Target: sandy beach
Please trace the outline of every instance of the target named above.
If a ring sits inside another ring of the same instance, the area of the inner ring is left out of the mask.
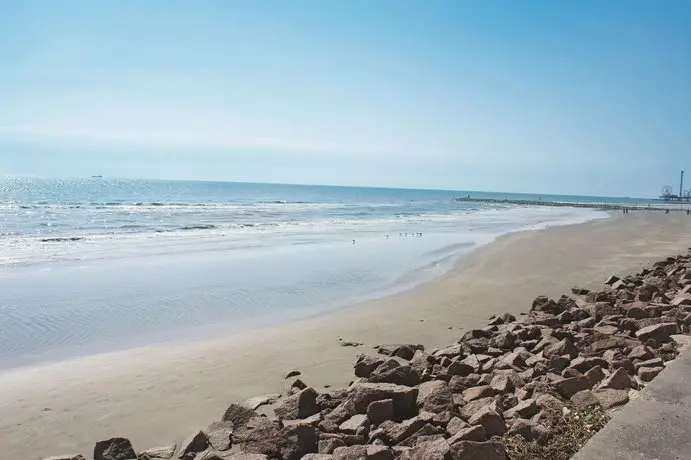
[[[609,274],[628,273],[661,257],[676,254],[691,246],[691,218],[685,215],[640,212],[589,223],[507,235],[463,258],[450,274],[408,292],[319,317],[235,335],[224,339],[136,349],[0,373],[0,448],[5,458],[36,458],[70,452],[91,453],[95,441],[116,436],[128,437],[137,449],[172,443],[220,418],[227,405],[252,396],[281,392],[283,375],[292,368],[301,370],[307,383],[317,388],[346,385],[351,377],[355,355],[380,343],[415,342],[430,348],[457,340],[465,329],[486,325],[490,314],[508,312],[517,316],[529,309],[531,299],[540,294],[557,296],[574,286],[597,287]],[[338,337],[363,343],[362,348],[340,347]]]

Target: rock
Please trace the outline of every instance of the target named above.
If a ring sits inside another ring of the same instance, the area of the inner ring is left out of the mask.
[[[260,407],[264,405],[274,404],[281,396],[280,394],[268,394],[264,395],[250,398],[244,401],[241,405],[248,409],[253,411]]]
[[[394,357],[399,357],[407,360],[411,360],[414,356],[415,352],[419,350],[424,351],[424,346],[419,344],[398,344],[394,345],[388,344],[386,345],[379,345],[377,349],[379,353],[388,356]]]
[[[225,460],[270,460],[267,456],[262,454],[248,453],[241,452],[225,458]]]
[[[515,390],[515,386],[513,381],[508,374],[500,374],[494,376],[489,386],[494,390],[496,394],[500,394],[511,393]]]
[[[87,459],[83,456],[79,454],[65,454],[67,455],[61,455],[48,457],[44,457],[40,460],[85,460]]]
[[[231,436],[234,430],[234,426],[232,422],[229,421],[213,422],[206,430],[205,433],[209,443],[212,448],[218,451],[227,451],[232,447]]]
[[[488,385],[483,385],[479,386],[473,387],[466,389],[462,394],[463,399],[467,402],[471,402],[475,400],[490,397],[496,395],[496,391]]]
[[[412,436],[425,426],[427,422],[419,417],[413,417],[413,418],[406,420],[401,423],[396,423],[386,422],[379,427],[383,429],[385,439],[389,440],[391,444],[398,444]]]
[[[231,421],[236,429],[240,427],[245,425],[248,421],[257,415],[254,411],[247,408],[241,405],[237,404],[231,404],[225,412],[222,418],[222,421]]]
[[[362,354],[358,356],[356,363],[354,367],[356,377],[367,378],[371,375],[374,370],[384,363],[383,359]]]
[[[571,289],[572,294],[580,296],[585,296],[589,294],[591,292],[587,289],[579,288],[577,287],[575,287]]]
[[[342,432],[350,434],[355,434],[359,428],[365,426],[369,426],[369,422],[367,416],[363,414],[357,414],[341,424],[339,428]]]
[[[300,376],[301,374],[302,373],[298,370],[292,370],[288,372],[287,372],[285,376],[285,379],[288,379],[292,377]]]
[[[316,400],[317,398],[317,392],[312,388],[307,388],[289,397],[284,399],[274,410],[277,417],[288,420],[303,419],[311,416],[319,412],[319,407]]]
[[[475,441],[480,442],[487,441],[489,437],[484,427],[480,425],[475,425],[459,430],[455,435],[448,439],[448,443],[452,445],[462,441]]]
[[[572,396],[570,400],[576,409],[583,410],[595,406],[599,405],[599,402],[591,390],[584,390],[579,392]]]
[[[286,395],[291,396],[296,394],[308,387],[300,378],[294,378],[286,381],[284,386]]]
[[[394,405],[393,400],[389,399],[384,400],[375,401],[368,405],[366,412],[368,418],[373,425],[378,425],[387,420],[393,420],[394,416]]]
[[[498,441],[477,442],[471,441],[461,441],[451,446],[451,458],[455,460],[506,460],[507,458],[505,449],[502,443]]]
[[[367,447],[362,445],[353,445],[355,446],[344,447],[340,447],[335,450],[333,454],[333,460],[367,460]]]
[[[435,380],[423,383],[419,386],[419,390],[417,398],[417,405],[419,409],[429,412],[436,413],[454,409],[453,395],[452,394],[447,383],[439,380]]]
[[[393,451],[386,446],[378,445],[369,445],[366,449],[366,460],[394,460],[394,455]]]
[[[646,383],[652,381],[658,374],[664,370],[664,367],[641,367],[638,371],[638,375],[641,380]]]
[[[518,403],[517,405],[508,410],[504,412],[504,419],[511,419],[517,417],[525,418],[529,418],[533,416],[539,412],[539,408],[536,400],[532,399],[528,399]]]
[[[589,380],[591,384],[591,388],[595,386],[603,380],[606,376],[603,370],[600,366],[596,366],[586,372],[585,375]]]
[[[473,373],[480,368],[478,367],[476,368],[457,359],[454,359],[448,367],[447,370],[448,375],[453,376],[465,377]]]
[[[536,396],[535,400],[538,406],[542,408],[559,409],[564,406],[563,402],[557,398],[549,394],[541,394],[538,396]]]
[[[256,416],[249,420],[244,426],[238,427],[236,426],[232,436],[233,445],[239,445],[240,450],[244,452],[256,454],[263,454],[273,458],[280,456],[279,434],[280,428],[280,424],[271,420],[267,417],[263,416]]]
[[[516,419],[507,432],[507,436],[519,436],[523,437],[527,441],[535,441],[538,437],[537,423],[530,420],[520,418]]]
[[[420,438],[425,438],[431,436],[437,435],[441,435],[444,431],[441,429],[436,427],[430,423],[426,423],[419,430],[399,444],[400,445],[412,447],[417,443]]]
[[[653,358],[655,355],[652,349],[644,345],[640,345],[633,348],[628,356],[630,359],[639,360],[647,360]]]
[[[333,459],[333,455],[329,454],[317,454],[311,453],[313,454],[308,454],[302,457],[302,460],[331,460]]]
[[[563,379],[555,382],[554,385],[557,391],[565,398],[570,399],[574,395],[580,391],[589,390],[591,387],[590,381],[587,377],[583,376],[584,377],[576,377]]]
[[[124,438],[113,438],[106,440],[97,442],[95,446],[93,456],[94,460],[131,460],[136,458],[137,456],[130,441]]]
[[[658,343],[666,343],[670,341],[670,335],[677,334],[679,333],[679,329],[677,323],[662,323],[641,328],[636,332],[636,336],[641,342],[645,342],[650,339],[654,340]]]
[[[172,444],[167,446],[162,446],[148,449],[144,451],[140,452],[139,457],[154,459],[168,459],[173,458],[178,444]]]
[[[363,345],[361,342],[354,341],[350,340],[343,340],[342,338],[338,338],[340,346],[345,347],[359,347]]]
[[[611,408],[619,405],[626,404],[629,400],[628,391],[624,390],[604,389],[593,391],[593,393],[603,408],[603,409],[607,410]]]
[[[318,442],[318,452],[321,454],[331,454],[339,447],[345,447],[345,443],[342,439],[338,438],[332,438],[330,439],[320,439]]]
[[[512,350],[518,344],[519,340],[517,335],[509,331],[505,331],[500,333],[491,339],[488,346],[503,350]]]
[[[449,458],[451,448],[448,442],[444,439],[439,439],[434,441],[421,442],[408,451],[402,454],[399,458],[402,460],[448,460]]]
[[[209,441],[207,436],[203,431],[199,431],[186,439],[180,444],[177,454],[177,458],[186,460],[193,459],[198,454],[206,450],[209,446]],[[95,459],[96,460],[96,455],[94,455]]]
[[[506,427],[502,418],[498,413],[489,407],[487,406],[478,411],[470,417],[468,423],[471,425],[479,425],[484,428],[488,436],[502,436],[506,431]]]
[[[652,367],[664,367],[664,361],[660,358],[656,357],[648,360],[642,361],[638,363],[634,366],[636,371],[641,368],[647,367],[651,368]]]
[[[462,430],[469,427],[469,425],[461,419],[457,417],[453,417],[448,423],[446,427],[447,433],[451,436],[453,436]]]
[[[601,384],[599,389],[629,390],[632,386],[632,382],[630,377],[624,369],[622,368],[616,370],[613,374],[605,378]]]
[[[417,412],[416,402],[418,390],[414,388],[386,383],[360,383],[353,386],[351,389],[352,400],[357,413],[366,413],[367,407],[373,402],[388,399],[392,399],[394,406],[394,417],[399,420],[408,418],[415,415]]]
[[[675,297],[669,304],[676,307],[681,306],[687,306],[691,305],[691,298],[687,295],[682,295]]]
[[[388,383],[413,387],[420,384],[420,376],[410,365],[400,365],[396,360],[391,360],[384,363],[374,370],[370,376],[368,381],[375,383]]]
[[[317,452],[318,432],[313,426],[302,424],[284,427],[279,433],[277,442],[280,455],[283,460],[300,460],[304,455]]]
[[[460,412],[461,418],[467,421],[471,418],[473,414],[486,407],[496,407],[496,401],[494,397],[489,397],[476,400],[469,402],[460,408]]]

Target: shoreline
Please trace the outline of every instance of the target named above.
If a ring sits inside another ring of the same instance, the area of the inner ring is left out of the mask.
[[[384,238],[384,234],[358,237],[358,246],[345,242],[319,242],[320,246],[298,251],[286,241],[270,255],[256,252],[270,250],[265,248],[235,250],[236,240],[204,239],[193,243],[182,241],[137,246],[135,242],[107,248],[102,259],[74,261],[9,270],[0,287],[5,292],[9,314],[9,335],[0,340],[0,372],[148,346],[190,343],[322,316],[407,292],[446,275],[467,255],[506,234],[580,223],[611,217],[603,212],[543,212],[527,219],[515,228],[506,224],[516,220],[515,216],[502,216],[496,232],[459,225],[459,233],[426,233],[424,238]],[[138,293],[134,296],[123,295],[112,289],[119,285]],[[295,268],[295,274],[283,273],[282,267],[290,262]],[[344,265],[335,269],[329,258],[335,258]],[[135,323],[149,324],[146,329]]]
[[[345,385],[351,375],[355,355],[381,343],[421,342],[429,348],[453,342],[469,328],[484,326],[490,313],[506,311],[519,315],[536,292],[557,296],[575,285],[586,287],[599,283],[611,273],[623,273],[691,245],[688,234],[691,222],[678,216],[640,214],[625,217],[505,235],[488,245],[476,249],[449,273],[414,290],[334,313],[200,344],[155,347],[101,355],[0,375],[0,391],[8,397],[0,403],[0,411],[7,415],[0,425],[0,436],[5,453],[21,456],[50,455],[60,451],[82,451],[96,440],[115,434],[130,437],[138,446],[164,444],[173,436],[182,437],[204,423],[218,418],[227,404],[265,393],[281,392],[281,375],[293,368],[300,368],[311,386]],[[361,348],[340,347],[338,337],[365,343]],[[148,413],[146,422],[135,415],[142,412]]]

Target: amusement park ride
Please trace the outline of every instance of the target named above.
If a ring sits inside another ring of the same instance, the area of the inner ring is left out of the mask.
[[[684,192],[683,187],[684,171],[681,171],[680,179],[679,194],[673,194],[673,188],[667,185],[662,188],[662,193],[659,198],[664,201],[691,201],[691,189],[685,190]]]

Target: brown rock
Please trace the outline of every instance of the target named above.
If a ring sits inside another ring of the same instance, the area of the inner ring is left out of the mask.
[[[565,398],[570,399],[574,395],[580,391],[589,390],[591,387],[590,381],[587,377],[583,376],[584,377],[576,377],[563,379],[555,382],[554,385],[557,391]]]
[[[380,427],[383,431],[383,436],[385,440],[387,440],[392,444],[398,444],[411,436],[421,429],[426,423],[425,421],[418,417],[414,417],[397,424],[398,423],[385,422]]]
[[[571,291],[574,295],[583,296],[588,295],[590,292],[590,290],[576,287],[575,287],[571,289]]]
[[[451,458],[454,460],[507,460],[506,451],[502,443],[498,441],[477,442],[471,441],[461,441],[451,446]]]
[[[453,436],[462,430],[469,427],[469,425],[461,419],[457,417],[453,417],[448,423],[446,427],[447,433],[451,436]]]
[[[65,454],[67,455],[62,455],[47,457],[42,458],[41,460],[85,460],[87,459],[83,456],[79,454]]]
[[[560,408],[564,406],[563,402],[557,398],[549,394],[541,394],[536,396],[535,400],[539,407],[545,408],[556,409]]]
[[[605,378],[601,384],[599,389],[629,390],[632,386],[632,382],[630,377],[624,369],[622,368],[616,370],[613,374]]]
[[[273,410],[278,418],[289,420],[302,419],[312,416],[320,411],[319,406],[317,403],[317,392],[312,388],[307,388],[285,399]]]
[[[568,339],[563,339],[563,340],[545,347],[544,352],[544,357],[551,358],[557,356],[568,356],[569,360],[575,358],[578,354],[578,350],[574,344]]]
[[[354,446],[344,447],[340,447],[336,449],[333,453],[333,460],[367,460],[367,447],[362,445],[356,445]]]
[[[484,428],[488,436],[502,436],[506,431],[506,427],[502,418],[496,411],[488,407],[484,407],[471,416],[468,422],[471,425],[480,425]]]
[[[298,424],[291,426],[286,426],[279,432],[277,442],[280,455],[283,460],[300,460],[304,455],[317,452],[318,435],[318,431],[312,426],[304,424]]]
[[[394,417],[400,420],[411,417],[417,413],[416,402],[418,390],[414,388],[386,383],[358,383],[351,388],[352,399],[356,413],[366,413],[367,407],[373,402],[388,399],[392,399],[394,406]]]
[[[515,385],[511,377],[507,374],[500,374],[494,376],[489,386],[498,394],[510,393],[515,390]]]
[[[591,390],[584,390],[579,392],[572,396],[570,400],[574,407],[580,410],[599,405],[599,402]]]
[[[368,418],[373,425],[378,425],[387,420],[392,420],[394,417],[394,405],[393,400],[389,399],[384,400],[375,401],[368,405],[366,413]]]
[[[412,435],[400,443],[399,445],[402,445],[412,447],[417,444],[418,440],[421,438],[426,438],[430,436],[438,435],[442,435],[444,431],[440,428],[436,427],[430,423],[426,423],[425,425]]]
[[[106,440],[97,442],[95,446],[93,456],[94,460],[126,460],[135,459],[136,455],[129,440],[124,438],[113,438]]]
[[[402,454],[399,458],[402,460],[448,460],[449,458],[451,447],[445,439],[440,439],[440,440],[421,442],[411,449]]]
[[[420,375],[410,365],[400,365],[396,360],[389,360],[373,371],[369,378],[369,381],[375,383],[388,383],[407,386],[415,386],[420,384]]]
[[[333,455],[329,454],[317,454],[311,453],[313,454],[308,454],[302,457],[302,460],[331,460],[333,459]]]
[[[488,385],[483,385],[469,388],[462,393],[463,399],[467,402],[471,402],[475,400],[493,396],[497,393],[493,388]]]
[[[610,286],[619,281],[620,279],[619,277],[612,275],[605,281],[605,284],[610,285]]]
[[[451,445],[453,445],[461,441],[476,441],[478,442],[487,441],[489,437],[484,427],[479,425],[463,428],[453,436],[446,441]]]
[[[358,358],[354,367],[356,377],[367,378],[371,375],[373,371],[383,364],[385,362],[383,360],[376,357],[372,357],[367,355],[361,354]]]
[[[245,425],[248,421],[257,415],[254,411],[243,406],[238,404],[231,404],[227,409],[222,417],[222,421],[227,421],[232,422],[236,429],[241,427]]]
[[[629,400],[628,391],[624,390],[603,389],[601,390],[597,390],[593,393],[598,400],[603,409],[607,410],[611,408],[619,405],[626,404]]]
[[[653,380],[657,375],[664,370],[664,367],[641,367],[638,371],[638,375],[642,382],[649,382]]]
[[[320,439],[318,442],[318,452],[321,454],[332,454],[336,448],[341,447],[345,447],[345,443],[342,439],[338,438],[332,438],[328,439]]]
[[[505,331],[500,333],[494,337],[490,341],[490,346],[502,350],[511,350],[517,346],[519,339],[517,335],[509,331]]]
[[[177,458],[186,460],[194,458],[197,454],[206,450],[209,446],[209,441],[207,436],[202,430],[197,432],[186,439],[180,444],[177,455]],[[98,457],[94,453],[94,460],[98,460]],[[135,458],[133,457],[122,457],[123,459],[130,458]],[[108,458],[104,457],[104,460],[111,460]]]
[[[595,366],[586,372],[585,375],[589,380],[591,384],[591,387],[594,387],[606,377],[606,374],[600,366]]]
[[[504,418],[508,420],[517,417],[525,418],[529,418],[538,413],[539,409],[536,400],[532,399],[528,399],[518,403],[518,404],[504,412]]]
[[[369,422],[367,416],[363,414],[357,414],[341,424],[339,427],[340,431],[350,434],[355,434],[359,428],[364,426],[367,427],[369,426]]]
[[[489,397],[472,401],[460,407],[460,412],[461,418],[467,421],[477,412],[486,407],[496,407],[496,401],[494,397]]]
[[[218,451],[227,451],[232,447],[231,436],[234,430],[234,426],[232,422],[229,421],[213,422],[206,430],[205,433],[212,448]]]
[[[419,386],[417,400],[417,405],[419,409],[430,412],[437,413],[454,409],[453,396],[446,382],[439,380],[435,380],[423,383]]]
[[[652,349],[644,345],[640,345],[632,349],[628,356],[630,359],[641,360],[647,360],[653,358],[655,355]]]
[[[462,360],[454,359],[449,365],[447,369],[447,373],[452,376],[465,377],[480,369],[479,361],[477,366],[475,367],[465,363]]]
[[[516,419],[507,432],[507,436],[519,436],[523,437],[527,441],[532,441],[538,439],[537,423],[530,420],[520,418]]]
[[[141,452],[139,456],[147,456],[153,459],[169,459],[173,457],[175,453],[177,446],[176,444],[171,444],[171,445],[152,448],[146,450]]]
[[[641,342],[645,342],[650,339],[654,340],[658,343],[664,343],[669,342],[671,335],[680,333],[677,323],[662,323],[645,327],[636,331],[636,336]]]
[[[369,445],[366,449],[366,460],[394,460],[394,455],[393,451],[386,446],[378,445]]]

